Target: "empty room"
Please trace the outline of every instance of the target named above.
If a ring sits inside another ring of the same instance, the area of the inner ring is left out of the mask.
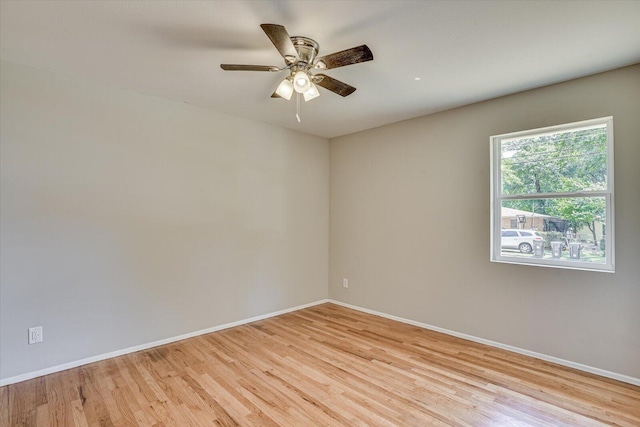
[[[0,0],[0,426],[640,426],[640,1],[274,1]]]

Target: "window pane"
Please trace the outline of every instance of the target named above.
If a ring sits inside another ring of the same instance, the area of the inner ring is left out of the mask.
[[[501,143],[500,171],[503,195],[568,192],[602,190],[607,190],[607,160],[607,134],[606,123],[597,126],[581,129],[534,135],[519,138],[503,139]]]
[[[509,200],[501,202],[501,223],[503,228],[509,227],[516,216],[524,216],[524,222],[518,224],[520,233],[502,230],[500,255],[504,257],[548,259],[577,262],[605,264],[605,236],[603,232],[606,221],[606,202],[604,197],[578,197],[574,198],[555,198],[524,200]],[[552,252],[555,241],[556,253]]]

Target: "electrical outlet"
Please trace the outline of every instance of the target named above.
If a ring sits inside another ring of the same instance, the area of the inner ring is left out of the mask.
[[[348,280],[347,278],[343,278],[343,288],[348,288],[349,286]]]
[[[29,345],[39,343],[43,341],[43,330],[42,326],[38,326],[38,327],[29,328],[28,331],[29,335],[28,336],[28,341]]]

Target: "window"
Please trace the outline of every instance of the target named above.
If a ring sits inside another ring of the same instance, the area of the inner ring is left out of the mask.
[[[585,270],[614,271],[613,158],[613,117],[606,117],[586,121],[495,136],[491,136],[491,261]],[[513,230],[505,231],[507,224]]]

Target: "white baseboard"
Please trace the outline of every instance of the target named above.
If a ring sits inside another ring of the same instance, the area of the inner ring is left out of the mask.
[[[38,377],[62,371],[99,361],[131,353],[143,350],[210,333],[242,325],[299,310],[321,304],[329,302],[328,298],[318,301],[262,315],[205,329],[200,330],[177,336],[131,347],[63,364],[3,379],[0,379],[0,386],[3,386],[24,381]]]
[[[449,330],[435,326],[368,309],[338,301],[329,299],[328,302],[348,308],[389,319],[449,335],[460,338],[494,347],[521,354],[575,369],[620,381],[634,385],[640,386],[640,379],[574,362],[524,349],[501,343]]]
[[[197,336],[222,330],[269,318],[325,303],[331,303],[359,311],[449,335],[498,348],[543,360],[631,384],[640,386],[640,379],[570,361],[485,339],[419,322],[345,303],[340,301],[329,299],[324,299],[318,301],[266,314],[189,333],[165,339],[87,358],[11,377],[0,380],[0,386],[12,384],[91,363],[167,344]]]

